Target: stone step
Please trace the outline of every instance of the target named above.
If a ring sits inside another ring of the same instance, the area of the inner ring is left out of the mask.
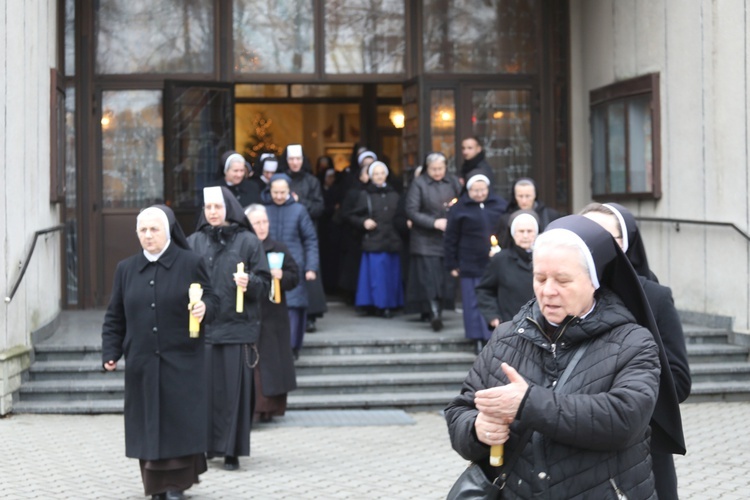
[[[83,380],[99,380],[124,379],[124,371],[126,363],[123,361],[118,362],[117,370],[113,372],[106,372],[102,369],[101,362],[98,358],[97,360],[72,360],[50,361],[37,361],[32,364],[28,372],[28,377],[30,381]]]
[[[102,349],[100,344],[96,345],[65,345],[47,344],[41,343],[34,346],[35,356],[35,361],[61,361],[84,360],[101,361],[101,355]]]
[[[729,340],[730,332],[725,329],[705,327],[696,325],[684,324],[683,329],[685,340],[687,344],[728,344]]]
[[[100,400],[78,401],[39,401],[27,402],[22,400],[14,403],[13,410],[14,413],[56,414],[119,414],[123,413],[124,400]]]
[[[714,382],[726,382],[730,381],[745,382],[750,382],[750,362],[720,362],[718,363],[698,363],[690,365],[691,376],[693,383]]]
[[[310,375],[298,376],[297,381],[298,388],[292,394],[299,395],[328,394],[346,394],[400,392],[439,391],[459,391],[466,376],[468,371],[456,371],[396,373],[340,374]]]
[[[728,344],[688,344],[687,347],[688,360],[690,365],[705,363],[740,362],[748,361],[748,354],[750,350],[746,347]]]
[[[66,380],[26,381],[20,388],[20,397],[22,401],[27,402],[37,401],[62,402],[101,400],[124,400],[124,379],[98,380],[79,380],[70,379]]]
[[[746,382],[736,381],[725,381],[721,382],[703,382],[693,383],[690,396],[687,398],[686,403],[715,402],[727,402],[750,401],[750,381]]]
[[[396,408],[408,410],[430,410],[443,409],[459,394],[459,390],[453,391],[398,392],[400,393],[371,394],[309,395],[298,395],[291,393],[288,398],[288,408],[293,410],[312,409],[346,409],[357,408],[361,409],[382,408]]]
[[[408,353],[392,354],[346,355],[307,355],[303,348],[300,354],[300,358],[295,362],[296,371],[298,376],[312,375],[397,372],[456,371],[467,373],[476,358],[473,353],[465,352]]]

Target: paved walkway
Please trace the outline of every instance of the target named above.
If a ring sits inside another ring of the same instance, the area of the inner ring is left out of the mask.
[[[223,471],[220,460],[212,460],[200,483],[188,491],[188,499],[269,499],[292,498],[319,499],[442,499],[466,463],[451,450],[444,421],[437,412],[409,414],[414,424],[340,427],[283,425],[257,427],[252,433],[252,458],[241,458],[241,469],[236,472]],[[0,421],[0,498],[92,499],[96,498],[143,499],[137,461],[124,458],[122,416],[13,415]],[[681,499],[747,499],[750,486],[750,438],[745,430],[750,412],[749,403],[706,403],[682,405],[689,455],[676,459]]]
[[[467,464],[451,449],[444,420],[438,412],[406,414],[395,411],[381,414],[348,412],[311,413],[293,412],[273,424],[256,426],[252,434],[252,457],[242,458],[240,471],[224,472],[220,460],[211,461],[201,483],[188,491],[188,499],[266,499],[289,498],[322,499],[441,499]],[[92,499],[96,498],[143,499],[138,462],[124,457],[123,416],[13,415],[0,420],[0,498]],[[689,455],[676,458],[681,499],[744,499],[750,497],[750,439],[745,427],[750,418],[750,403],[705,403],[682,405],[683,417]],[[329,337],[356,335],[434,335],[425,324],[400,316],[391,320],[355,317],[348,308],[336,304],[319,323],[322,331],[314,336]],[[62,318],[65,328],[48,342],[84,344],[97,343],[103,311]],[[449,327],[442,333],[447,337],[462,335],[460,316],[452,312],[446,319]]]

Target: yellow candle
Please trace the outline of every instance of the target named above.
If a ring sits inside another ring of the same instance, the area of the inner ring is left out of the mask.
[[[244,310],[244,296],[245,288],[238,285],[236,293],[236,312],[241,314]],[[237,264],[237,275],[244,275],[244,264],[245,263],[241,262]]]
[[[498,246],[498,241],[495,235],[491,235],[490,240],[491,240],[491,244],[494,248],[494,246]]]
[[[200,330],[200,321],[192,315],[192,310],[195,304],[196,304],[201,300],[203,292],[201,285],[198,283],[191,283],[189,290],[189,302],[188,306],[189,314],[189,334],[190,338],[198,338]]]
[[[281,303],[281,296],[280,279],[274,277],[273,282],[273,296],[272,301],[277,304]]]
[[[490,465],[494,467],[499,467],[503,465],[504,453],[504,445],[495,445],[491,446],[490,455]]]

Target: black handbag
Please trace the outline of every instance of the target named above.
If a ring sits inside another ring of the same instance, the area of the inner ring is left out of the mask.
[[[532,435],[532,429],[527,429],[519,441],[519,445],[514,450],[508,461],[503,465],[501,474],[491,482],[476,461],[471,463],[458,478],[447,495],[446,500],[499,500],[509,474]],[[561,391],[567,380],[589,346],[590,340],[579,345],[574,356],[554,386],[553,391],[557,392]]]

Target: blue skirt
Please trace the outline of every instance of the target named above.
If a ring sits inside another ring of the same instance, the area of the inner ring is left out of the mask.
[[[400,257],[397,252],[363,252],[362,256],[355,302],[355,306],[373,306],[380,309],[391,309],[403,307],[404,301]]]
[[[460,277],[462,300],[464,329],[466,338],[476,340],[489,340],[492,334],[492,331],[479,310],[475,290],[482,278]]]

